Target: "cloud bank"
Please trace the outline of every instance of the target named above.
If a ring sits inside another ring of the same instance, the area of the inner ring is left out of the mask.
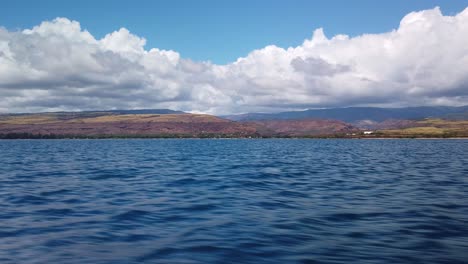
[[[454,16],[444,16],[439,8],[407,14],[401,21],[397,30],[379,34],[366,34],[355,37],[340,35],[328,38],[322,29],[316,29],[310,39],[306,39],[301,46],[286,48],[270,46],[254,51],[231,64],[219,65],[182,58],[175,50],[145,49],[145,39],[131,33],[124,27],[98,40],[81,27],[79,23],[65,18],[59,18],[19,32],[13,32],[0,27],[0,112],[26,112],[71,110],[165,108],[217,114],[237,113],[258,111],[267,112],[310,108],[367,105],[390,106],[427,105],[457,105],[468,104],[468,8]]]

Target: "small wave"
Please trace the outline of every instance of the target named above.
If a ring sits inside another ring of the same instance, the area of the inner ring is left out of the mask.
[[[49,202],[50,200],[44,197],[39,196],[35,195],[23,195],[25,196],[13,197],[8,200],[14,204],[27,204],[36,205],[45,204]]]
[[[264,168],[260,170],[262,173],[269,174],[274,174],[276,175],[281,174],[282,170],[280,168],[274,167],[267,167],[265,168]]]
[[[35,211],[35,213],[36,213],[48,216],[64,216],[72,214],[74,211],[70,209],[64,208],[60,209],[48,209]]]
[[[151,214],[151,212],[143,210],[130,210],[112,217],[114,221],[135,221],[140,219],[146,217]]]
[[[42,196],[51,196],[63,194],[69,193],[72,190],[64,189],[58,189],[60,190],[48,191],[44,191],[39,194]]]

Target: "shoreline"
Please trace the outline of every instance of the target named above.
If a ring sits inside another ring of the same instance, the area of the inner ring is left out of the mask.
[[[53,137],[37,138],[33,137],[19,138],[0,138],[0,141],[4,140],[8,141],[9,140],[150,140],[175,140],[173,139],[181,140],[188,140],[192,139],[205,140],[259,140],[277,139],[294,140],[301,139],[305,139],[336,140],[401,140],[399,139],[406,140],[410,139],[413,140],[468,140],[468,137],[329,137],[325,136],[309,137],[308,136],[304,137],[115,137],[109,136],[111,137]]]

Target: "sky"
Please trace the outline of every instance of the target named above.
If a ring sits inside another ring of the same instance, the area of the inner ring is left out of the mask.
[[[344,34],[354,36],[366,33],[381,33],[397,28],[402,17],[413,11],[429,9],[439,6],[444,14],[451,15],[458,13],[468,6],[468,0],[445,1],[423,0],[399,0],[393,1],[357,0],[353,1],[345,0],[312,1],[308,0],[242,0],[230,1],[208,0],[160,0],[156,1],[88,0],[73,1],[53,0],[30,1],[18,0],[3,0],[0,25],[10,30],[30,28],[44,21],[52,20],[57,17],[63,17],[80,22],[82,28],[88,30],[94,37],[99,38],[122,27],[126,28],[134,34],[145,38],[147,48],[155,48],[178,51],[184,58],[200,61],[209,61],[219,64],[234,62],[237,58],[246,56],[250,51],[270,45],[276,45],[284,48],[300,45],[305,39],[310,37],[314,29],[323,27],[328,35]]]
[[[312,108],[355,106],[383,106],[390,107],[432,105],[468,105],[468,43],[468,0],[450,1],[419,0],[407,1],[309,1],[305,0],[275,1],[211,1],[206,0],[194,1],[46,1],[5,0],[1,2],[0,31],[0,98],[0,112],[28,112],[70,110],[165,108],[213,114],[227,114],[251,112],[274,112]]]

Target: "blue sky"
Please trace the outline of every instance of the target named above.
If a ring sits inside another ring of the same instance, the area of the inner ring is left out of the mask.
[[[246,55],[251,51],[272,44],[282,47],[296,46],[301,44],[305,38],[310,38],[314,29],[323,27],[328,37],[341,33],[354,36],[366,33],[381,33],[397,28],[402,17],[411,12],[440,6],[444,15],[453,15],[463,10],[468,4],[468,0],[446,1],[424,0],[396,0],[390,1],[358,0],[354,1],[342,0],[321,1],[303,0],[280,1],[276,0],[247,0],[225,1],[214,0],[128,1],[85,0],[75,1],[51,0],[32,1],[16,0],[6,0],[1,3],[0,25],[11,31],[33,27],[41,22],[59,17],[66,17],[80,22],[82,28],[86,29],[98,39],[106,34],[124,27],[134,34],[147,39],[146,49],[156,47],[162,49],[170,49],[178,52],[185,58],[190,58],[197,61],[210,61],[220,64],[228,63]]]
[[[0,36],[0,112],[26,112],[161,108],[221,115],[251,112],[276,112],[317,108],[364,106],[392,107],[448,105],[468,105],[468,0],[437,1],[433,0],[360,1],[264,0],[228,0],[115,1],[101,0],[59,1],[43,0],[39,1],[1,0]]]

